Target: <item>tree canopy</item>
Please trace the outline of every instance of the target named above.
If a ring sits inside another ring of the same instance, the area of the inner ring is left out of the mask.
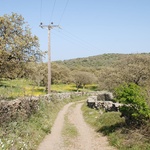
[[[32,35],[31,30],[28,25],[24,20],[22,16],[15,13],[10,14],[12,15],[5,15],[0,17],[0,77],[10,78],[14,78],[18,77],[23,76],[25,68],[25,64],[31,61],[39,61],[41,58],[41,54],[42,54],[39,48],[39,44],[38,37],[34,35]]]
[[[95,75],[89,72],[79,71],[74,71],[73,73],[72,71],[73,80],[76,85],[77,90],[82,87],[83,87],[84,89],[85,85],[95,83],[96,81],[97,80]]]

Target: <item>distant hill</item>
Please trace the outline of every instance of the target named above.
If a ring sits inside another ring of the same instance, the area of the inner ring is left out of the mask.
[[[83,68],[87,67],[85,68],[101,69],[99,68],[106,66],[110,66],[115,65],[119,60],[119,62],[129,56],[136,55],[134,54],[104,54],[102,55],[92,56],[83,58],[79,58],[67,60],[61,61],[56,61],[56,63],[64,65],[71,69]],[[150,55],[150,53],[141,53],[143,54],[139,54],[142,55]]]

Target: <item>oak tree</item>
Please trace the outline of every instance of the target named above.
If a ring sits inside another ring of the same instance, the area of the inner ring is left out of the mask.
[[[34,35],[32,35],[31,30],[28,25],[24,20],[22,16],[15,13],[10,14],[12,15],[5,15],[0,17],[0,77],[10,78],[10,79],[18,77],[22,77],[25,71],[25,67],[27,62],[34,61],[39,61],[41,57],[41,52],[39,48],[39,44],[38,37]]]

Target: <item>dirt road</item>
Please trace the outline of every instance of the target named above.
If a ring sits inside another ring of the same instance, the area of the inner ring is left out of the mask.
[[[114,150],[116,149],[108,145],[108,143],[107,138],[94,131],[90,126],[86,124],[83,118],[81,107],[83,103],[78,103],[75,105],[72,103],[70,103],[64,106],[64,107],[59,113],[56,119],[52,129],[50,135],[46,136],[42,143],[39,145],[38,150]],[[62,131],[64,127],[65,121],[64,119],[66,115],[67,116],[69,123],[73,125],[76,129],[78,133],[76,137],[69,137],[72,139],[69,139],[69,143],[66,144],[66,140],[68,140],[68,136],[67,138],[62,135]]]

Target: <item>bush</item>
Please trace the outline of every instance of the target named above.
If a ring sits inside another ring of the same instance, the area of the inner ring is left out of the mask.
[[[133,83],[129,83],[131,84],[124,84],[117,88],[116,88],[115,92],[116,98],[115,100],[120,102],[124,104],[120,109],[120,112],[123,114],[120,116],[124,116],[127,124],[140,125],[145,122],[145,121],[149,119],[150,115],[150,111],[146,102],[146,96],[145,92],[142,88],[137,85]]]

